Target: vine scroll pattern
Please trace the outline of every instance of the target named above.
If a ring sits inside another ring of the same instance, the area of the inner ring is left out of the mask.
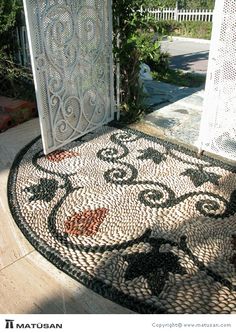
[[[32,64],[33,68],[44,149],[44,153],[49,153],[71,141],[110,121],[114,118],[114,112],[112,66],[112,52],[111,48],[112,36],[111,13],[111,1],[105,0],[85,0],[81,1],[73,0],[25,0],[24,2],[30,43]]]

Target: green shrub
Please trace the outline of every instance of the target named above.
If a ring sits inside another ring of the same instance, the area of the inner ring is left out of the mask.
[[[23,6],[22,0],[10,0],[6,1],[1,1],[0,4],[0,94],[9,97],[13,97],[31,100],[35,100],[35,94],[31,69],[25,68],[16,64],[15,56],[17,49],[16,27],[21,23],[21,18],[22,14]]]
[[[151,67],[154,63],[156,68],[158,69],[167,67],[167,55],[162,54],[160,48],[160,44],[158,40],[154,41],[153,38],[156,31],[156,22],[154,18],[148,16],[144,13],[140,13],[140,7],[143,3],[143,0],[113,0],[113,16],[114,38],[114,56],[116,63],[120,63],[120,100],[121,122],[129,123],[139,119],[146,110],[147,112],[147,107],[144,102],[144,95],[139,83],[140,62],[147,62]],[[116,43],[117,37],[119,37],[119,48]]]
[[[178,36],[190,37],[195,38],[211,39],[212,23],[210,22],[187,21],[181,21],[183,22],[177,22],[179,23],[175,29],[174,30],[173,35]]]
[[[169,57],[168,53],[162,52],[161,49],[161,45],[160,41],[157,36],[155,32],[148,33],[147,32],[143,33],[137,34],[132,37],[135,42],[139,53],[139,57],[140,61],[145,63],[149,65],[152,69],[152,70],[164,73],[168,68],[169,66]]]
[[[210,39],[211,39],[212,23],[213,22],[197,21],[176,21],[172,20],[166,21],[162,20],[155,23],[157,27],[156,30],[162,35],[175,36],[179,36],[195,38]]]
[[[179,86],[192,87],[199,87],[204,85],[206,78],[204,75],[193,73],[185,72],[181,70],[177,69],[168,69],[165,73],[157,72],[153,72],[152,74],[154,79]]]
[[[156,29],[159,34],[163,36],[169,36],[173,35],[174,31],[178,28],[178,24],[179,22],[172,20],[159,20],[161,21],[156,21]]]
[[[15,28],[16,26],[19,22],[21,17],[22,5],[22,0],[9,0],[7,1],[1,1],[0,4],[0,57],[4,56],[3,55],[3,54],[9,58],[13,55],[16,50],[16,44]]]
[[[0,95],[5,95],[3,96],[17,98],[33,101],[35,101],[35,92],[32,73],[31,68],[25,68],[21,66],[17,65],[9,59],[6,55],[2,54],[0,58]]]
[[[177,0],[179,1],[173,0],[147,0],[143,2],[150,7],[161,8],[159,7],[166,8],[175,8],[177,2],[179,10],[180,9],[200,9],[198,8],[205,9],[212,9],[214,8],[215,0]]]

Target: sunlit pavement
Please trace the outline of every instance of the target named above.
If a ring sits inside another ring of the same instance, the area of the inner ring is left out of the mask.
[[[142,122],[156,127],[162,135],[187,144],[197,147],[202,109],[203,105],[204,91],[203,87],[201,88],[194,88],[178,87],[173,85],[155,81],[146,81],[145,86],[148,96],[146,102],[151,108],[152,112],[145,116]]]
[[[173,37],[171,40],[166,40],[162,42],[162,50],[170,54],[170,67],[173,69],[180,69],[186,71],[204,74],[206,74],[207,70],[209,54],[210,45],[210,41],[204,40],[191,39],[178,37],[177,38]]]

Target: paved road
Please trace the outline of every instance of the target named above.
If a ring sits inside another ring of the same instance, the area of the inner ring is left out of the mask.
[[[209,55],[210,42],[204,41],[198,41],[182,39],[175,39],[172,41],[162,41],[162,50],[167,52],[171,54],[170,61],[170,67],[176,69],[181,69],[187,71],[192,71],[204,74],[207,72],[208,59]]]

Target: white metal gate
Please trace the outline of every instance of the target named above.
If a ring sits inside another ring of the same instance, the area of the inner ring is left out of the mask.
[[[236,0],[216,0],[213,22],[213,29],[210,52],[204,103],[199,140],[200,144],[200,149],[212,152],[219,155],[236,161]]]
[[[31,55],[31,59],[34,76],[44,150],[45,154],[50,152],[94,129],[114,119],[112,44],[112,25],[111,0],[24,0],[24,4]]]

